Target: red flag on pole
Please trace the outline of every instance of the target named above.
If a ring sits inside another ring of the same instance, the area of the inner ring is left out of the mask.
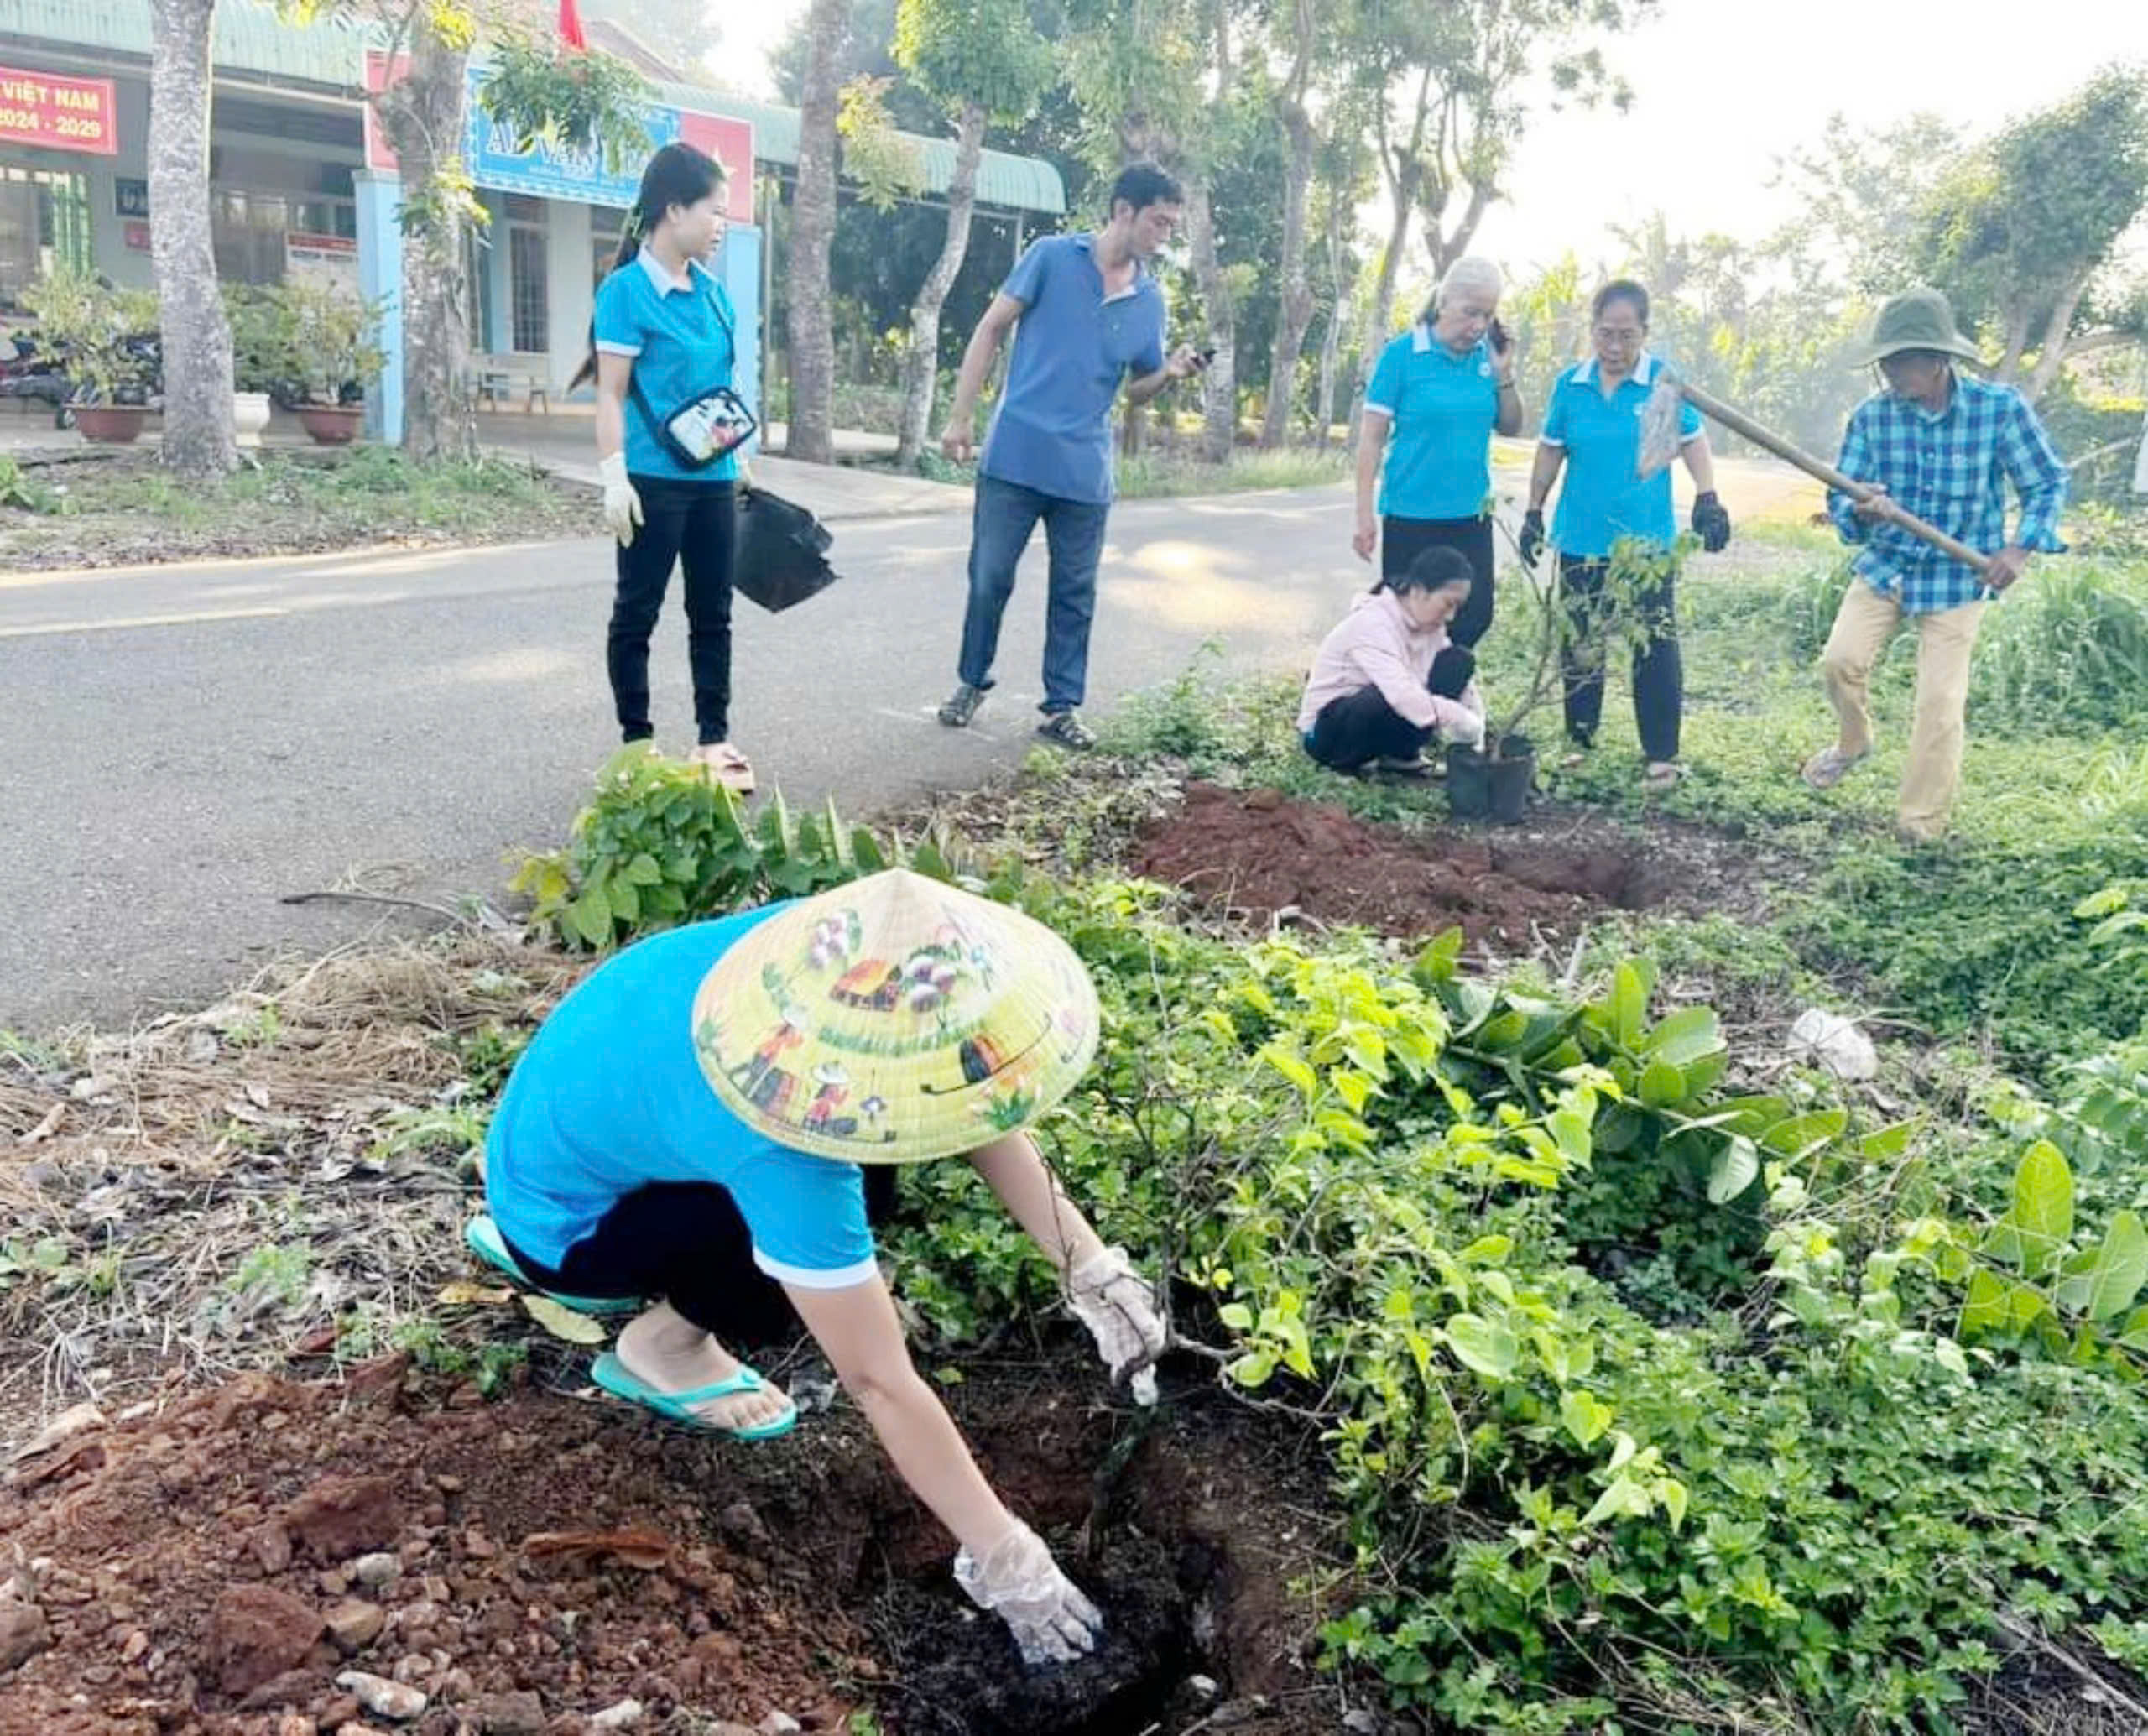
[[[576,0],[560,0],[559,34],[566,45],[578,51],[586,51],[587,46]]]

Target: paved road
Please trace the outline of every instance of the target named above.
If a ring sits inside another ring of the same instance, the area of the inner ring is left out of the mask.
[[[607,545],[589,541],[475,551],[374,554],[107,572],[0,575],[0,1025],[34,1031],[82,1017],[121,1024],[209,997],[278,949],[321,950],[376,926],[373,909],[278,902],[363,872],[420,896],[501,892],[514,848],[557,843],[613,739],[600,649],[610,590]],[[779,618],[741,606],[734,716],[738,738],[788,796],[865,812],[931,787],[967,786],[1028,752],[1039,686],[1043,580],[1040,538],[1009,612],[998,690],[968,734],[941,730],[930,713],[949,685],[961,609],[967,516],[948,514],[841,524],[843,585]],[[1332,489],[1126,505],[1113,514],[1092,658],[1092,708],[1177,673],[1207,639],[1221,636],[1234,665],[1302,659],[1363,573],[1348,553],[1348,493]],[[675,602],[654,649],[660,740],[676,752],[691,742],[683,628]]]

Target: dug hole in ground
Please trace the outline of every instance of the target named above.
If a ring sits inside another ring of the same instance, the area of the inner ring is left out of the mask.
[[[49,1235],[73,1263],[58,1280],[0,1291],[0,1437],[13,1441],[0,1509],[9,1578],[0,1599],[0,1729],[89,1733],[575,1732],[597,1729],[1066,1733],[1380,1730],[1379,1692],[1314,1676],[1312,1637],[1345,1559],[1318,1433],[1285,1409],[1227,1395],[1205,1363],[1175,1358],[1153,1413],[1109,1392],[1077,1328],[1005,1332],[951,1368],[924,1359],[992,1481],[1098,1598],[1110,1625],[1094,1659],[1035,1675],[951,1583],[951,1542],[899,1483],[861,1418],[844,1403],[813,1410],[788,1439],[748,1446],[696,1436],[598,1399],[587,1384],[587,1351],[534,1332],[511,1292],[469,1268],[458,1233],[477,1196],[455,1099],[487,1030],[532,1027],[588,962],[476,933],[440,943],[330,957],[201,1013],[90,1044],[76,1066],[0,1074],[0,1130],[22,1159],[0,1173],[24,1246]],[[1564,957],[1592,914],[1667,904],[1735,904],[1754,859],[1697,831],[1633,829],[1575,812],[1512,833],[1397,833],[1325,805],[1196,783],[1174,790],[1118,843],[1134,871],[1178,884],[1227,925],[1358,923],[1406,940],[1459,925],[1485,955]],[[446,1350],[430,1321],[445,1311],[508,1354]],[[774,1346],[761,1365],[802,1387],[800,1357]],[[87,1387],[99,1401],[38,1431]]]

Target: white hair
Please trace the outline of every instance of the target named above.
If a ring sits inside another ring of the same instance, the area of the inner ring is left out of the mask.
[[[1440,280],[1427,312],[1437,313],[1457,292],[1479,291],[1495,304],[1504,290],[1504,276],[1499,266],[1487,257],[1472,255],[1456,259]]]

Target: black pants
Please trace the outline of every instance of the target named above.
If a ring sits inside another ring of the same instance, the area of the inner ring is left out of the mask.
[[[728,1190],[712,1183],[657,1183],[621,1197],[591,1233],[568,1249],[559,1268],[546,1266],[515,1245],[502,1226],[502,1239],[529,1277],[542,1288],[588,1297],[661,1297],[686,1320],[733,1347],[763,1345],[786,1338],[800,1325],[780,1285],[753,1263],[750,1233]],[[890,1165],[863,1165],[868,1220],[877,1228],[892,1217],[897,1175]]]
[[[1406,759],[1421,750],[1436,732],[1412,724],[1393,709],[1377,686],[1369,686],[1329,702],[1318,714],[1306,744],[1312,759],[1336,770],[1350,771],[1376,758]],[[1451,645],[1437,654],[1427,680],[1427,690],[1436,696],[1458,700],[1474,674],[1474,658],[1469,651]]]
[[[653,737],[648,668],[650,642],[674,565],[682,566],[698,742],[705,744],[728,740],[731,659],[732,571],[736,536],[736,488],[730,481],[690,481],[639,475],[630,477],[642,503],[644,522],[632,544],[617,552],[617,589],[607,636],[607,667],[623,737],[629,742]]]
[[[1381,569],[1383,578],[1390,578],[1407,569],[1420,553],[1434,546],[1453,547],[1466,556],[1473,571],[1473,583],[1469,597],[1448,626],[1448,637],[1455,647],[1473,650],[1492,624],[1495,599],[1493,526],[1487,516],[1452,520],[1426,520],[1388,516],[1382,519]]]
[[[1682,710],[1682,660],[1675,618],[1675,571],[1667,571],[1661,580],[1640,591],[1634,599],[1638,636],[1631,675],[1636,723],[1644,756],[1650,761],[1671,761],[1678,755]],[[1567,738],[1584,748],[1593,742],[1600,722],[1607,664],[1605,586],[1610,564],[1605,560],[1561,556],[1559,579],[1572,636],[1562,651],[1565,724]]]

